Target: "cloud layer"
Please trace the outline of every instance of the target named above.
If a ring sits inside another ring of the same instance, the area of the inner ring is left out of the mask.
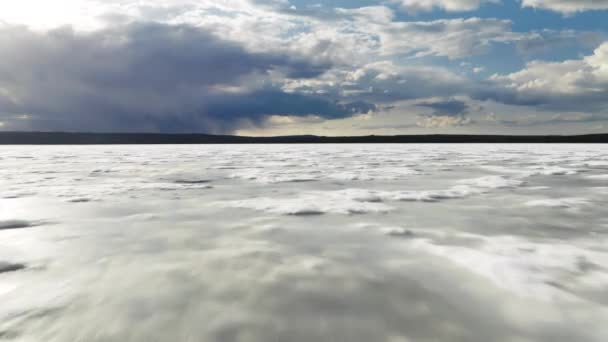
[[[499,2],[495,0],[399,0],[400,5],[409,11],[430,11],[434,9],[441,9],[452,12],[471,11],[479,8],[484,3]]]
[[[259,120],[262,116],[271,114],[300,115],[314,114],[331,118],[347,116],[374,108],[371,104],[340,104],[332,100],[308,95],[286,93],[273,85],[273,77],[293,79],[315,77],[324,73],[329,67],[282,54],[248,52],[238,44],[220,39],[202,29],[185,25],[173,26],[162,24],[131,24],[125,26],[88,33],[78,33],[68,28],[42,33],[33,32],[21,27],[8,27],[0,31],[0,50],[5,52],[0,62],[0,107],[3,112],[27,118],[28,124],[37,129],[96,130],[121,130],[202,131],[223,132],[232,130],[240,119]]]
[[[504,5],[493,1],[463,0],[413,0],[344,5],[331,1],[318,5],[286,0],[165,1],[155,0],[144,3],[136,1],[67,0],[39,7],[48,12],[48,19],[31,13],[32,1],[0,7],[0,130],[139,131],[232,133],[272,128],[274,133],[375,134],[374,127],[392,128],[395,133],[433,132],[437,129],[510,132],[513,127],[527,127],[539,133],[552,132],[556,124],[577,133],[590,132],[608,121],[607,33],[601,23],[577,18],[576,13],[603,8],[602,2],[524,1],[521,5],[565,13],[568,17],[538,11],[539,23],[525,22],[527,16],[490,17],[478,8],[497,8]]]
[[[522,6],[535,8],[546,9],[568,14],[572,14],[578,12],[582,12],[592,10],[604,10],[608,9],[608,0],[522,0]]]
[[[583,108],[590,111],[606,109],[606,99],[608,95],[608,43],[604,43],[594,50],[593,54],[579,59],[560,62],[532,61],[519,71],[505,75],[494,75],[491,79],[509,90],[517,100],[523,103],[537,103],[543,106],[569,108]]]

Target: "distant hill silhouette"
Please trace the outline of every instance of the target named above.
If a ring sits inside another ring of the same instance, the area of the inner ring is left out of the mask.
[[[87,145],[96,144],[264,144],[287,143],[608,143],[608,134],[572,135],[568,136],[562,135],[458,135],[453,134],[441,135],[404,135],[384,136],[380,135],[358,136],[318,136],[310,135],[263,137],[253,137],[222,135],[194,134],[121,133],[81,133],[59,132],[0,132],[0,145],[31,145],[35,144],[46,145],[77,144]]]

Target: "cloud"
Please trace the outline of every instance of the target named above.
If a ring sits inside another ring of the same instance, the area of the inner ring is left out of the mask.
[[[508,20],[472,17],[468,18],[440,19],[428,21],[394,21],[392,12],[384,8],[365,8],[353,10],[340,10],[343,16],[330,23],[312,23],[291,39],[289,43],[305,52],[317,42],[325,41],[332,52],[331,56],[338,60],[349,62],[362,60],[362,56],[367,57],[366,61],[370,63],[370,57],[375,60],[388,57],[405,56],[412,58],[419,58],[431,56],[444,57],[451,59],[460,59],[486,53],[496,44],[511,43],[522,39],[528,34],[511,31],[512,22]],[[351,51],[359,51],[354,56]]]
[[[594,10],[604,10],[608,9],[608,0],[522,0],[522,7],[530,7],[550,10],[567,14],[573,14],[579,12]]]
[[[429,102],[427,101],[416,104],[416,106],[428,108],[433,109],[433,115],[440,116],[459,116],[467,113],[469,106],[463,101],[452,99],[448,100]]]
[[[564,29],[528,31],[513,31],[511,20],[470,16],[463,18],[438,13],[437,9],[453,12],[473,10],[494,0],[413,0],[365,3],[371,6],[340,8],[327,4],[298,4],[285,0],[152,0],[144,2],[132,0],[87,0],[72,8],[69,1],[58,1],[47,20],[27,16],[34,0],[25,0],[24,5],[0,5],[0,21],[12,18],[28,27],[0,26],[0,121],[5,129],[117,130],[233,132],[267,124],[269,117],[344,119],[362,113],[375,112],[407,102],[407,109],[398,114],[408,118],[393,124],[414,126],[421,115],[424,126],[438,126],[480,122],[476,108],[457,108],[477,100],[509,105],[509,110],[544,112],[543,119],[559,112],[593,112],[599,119],[607,109],[605,79],[600,70],[605,61],[592,61],[592,56],[564,61],[564,56],[591,50],[607,38],[603,32],[586,32]],[[495,54],[514,46],[518,54],[506,54],[500,70],[522,69],[518,72],[504,71],[487,79],[482,78],[497,71],[495,64],[487,60]],[[398,12],[395,3],[402,4],[407,12],[433,11],[422,19]],[[74,28],[48,29],[64,22]],[[543,60],[530,62],[522,68],[520,62],[534,58]],[[462,117],[460,122],[437,117]],[[388,122],[371,122],[386,126]]]
[[[419,116],[416,121],[416,126],[424,128],[446,128],[456,126],[462,126],[470,124],[472,120],[464,116],[449,116],[445,115],[443,116]]]
[[[417,107],[428,108],[432,110],[432,112],[418,115],[416,121],[416,126],[424,128],[446,128],[456,126],[464,126],[472,123],[473,122],[467,115],[469,111],[469,105],[463,101],[455,99],[443,99],[441,100],[424,101],[415,104]]]
[[[559,113],[540,117],[537,115],[532,115],[521,117],[510,117],[506,119],[499,119],[494,115],[489,119],[502,125],[512,127],[531,127],[546,126],[564,124],[592,123],[605,121],[607,119],[588,113]]]
[[[522,70],[505,75],[493,75],[490,79],[503,89],[493,89],[494,94],[485,94],[489,97],[496,96],[502,103],[536,105],[540,107],[594,111],[606,109],[606,99],[608,95],[608,42],[602,44],[594,50],[593,54],[580,59],[557,62],[535,61],[529,62]]]
[[[386,26],[381,30],[383,39],[382,50],[385,54],[411,54],[417,57],[432,56],[443,56],[454,59],[483,54],[488,51],[493,44],[508,43],[516,41],[525,36],[524,34],[512,32],[511,28],[512,22],[508,20],[502,20],[490,18],[473,18],[442,19],[430,21],[408,22],[395,22]]]
[[[592,49],[600,44],[607,38],[606,33],[589,31],[590,32],[571,30],[562,30],[560,31],[544,29],[544,30],[529,32],[514,42],[519,52],[525,56],[554,51],[557,49],[581,49],[579,48]]]
[[[0,27],[0,50],[4,52],[0,64],[0,115],[5,119],[20,114],[30,114],[29,120],[11,120],[4,128],[41,129],[65,130],[186,131],[230,132],[238,126],[240,120],[260,120],[266,115],[276,114],[307,115],[312,114],[324,117],[344,117],[372,109],[374,105],[362,103],[343,104],[327,98],[303,94],[285,93],[276,84],[275,80],[316,77],[327,71],[330,65],[310,62],[300,57],[276,53],[251,53],[238,44],[218,38],[205,30],[186,25],[132,24],[91,32],[76,32],[68,27],[43,33],[31,31],[23,27],[7,26]]]
[[[309,6],[295,10],[283,7],[271,11],[265,7],[265,12],[244,13],[236,8],[233,15],[220,15],[210,9],[199,10],[201,14],[191,14],[199,19],[191,21],[216,33],[226,39],[238,41],[252,50],[259,51],[296,52],[312,60],[321,61],[328,61],[333,64],[358,65],[395,57],[423,58],[430,56],[447,57],[451,59],[459,59],[486,53],[496,44],[510,43],[523,38],[526,34],[512,31],[512,21],[489,18],[466,18],[440,19],[428,21],[398,21],[391,9],[385,6],[372,6],[349,9]]]
[[[175,24],[188,24],[203,28],[224,39],[238,41],[249,50],[260,52],[297,53],[318,61],[348,64],[368,63],[379,58],[408,55],[417,57],[438,56],[456,59],[486,53],[494,44],[507,43],[521,39],[528,34],[511,31],[511,21],[488,18],[466,18],[440,19],[429,21],[397,21],[393,10],[387,6],[379,5],[347,9],[328,6],[311,5],[294,7],[288,1],[276,0],[227,0],[222,2],[206,0],[186,0],[172,1],[154,0],[143,3],[132,0],[101,2],[88,0],[96,4],[96,17],[111,18],[122,18],[117,22],[140,21],[151,21]],[[107,25],[114,25],[117,21],[113,19]]]
[[[303,116],[317,114],[325,118],[330,119],[348,117],[358,113],[365,113],[369,111],[375,110],[376,106],[370,103],[364,102],[358,102],[340,103],[321,97],[295,93],[288,93],[278,90],[258,90],[246,95],[242,94],[225,94],[214,98],[207,105],[208,112],[219,120],[224,117],[260,118],[269,115],[279,115],[283,114]]]
[[[465,94],[473,90],[474,86],[469,80],[444,68],[436,66],[405,66],[386,61],[367,64],[355,69],[346,69],[334,68],[318,78],[293,80],[286,83],[286,90],[304,93],[321,93],[347,101],[361,100],[378,104],[383,103],[392,103],[396,101],[434,97],[446,97],[461,94]]]
[[[486,3],[497,3],[499,0],[397,0],[393,1],[398,3],[405,9],[412,12],[427,11],[431,11],[435,9],[441,9],[450,12],[459,12],[476,10],[482,5]]]

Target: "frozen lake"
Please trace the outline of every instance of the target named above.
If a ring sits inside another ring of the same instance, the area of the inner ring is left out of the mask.
[[[0,146],[0,341],[96,341],[309,342],[316,341],[387,342],[461,341],[465,342],[608,341],[608,148],[603,145],[427,145],[56,146]]]

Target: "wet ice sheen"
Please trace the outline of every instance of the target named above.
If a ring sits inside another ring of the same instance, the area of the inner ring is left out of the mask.
[[[603,145],[427,145],[317,145],[0,147],[0,340],[17,341],[424,341],[608,341],[608,219],[606,215],[608,152]]]

